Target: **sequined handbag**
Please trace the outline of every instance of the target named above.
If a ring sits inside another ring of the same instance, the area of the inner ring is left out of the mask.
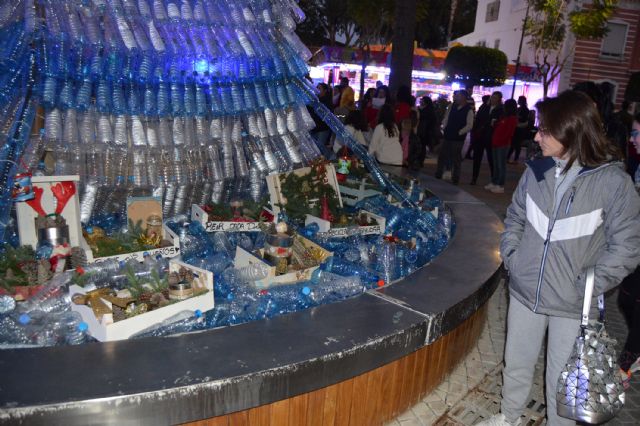
[[[607,334],[603,321],[603,315],[597,320],[589,320],[589,314],[594,285],[594,271],[592,267],[587,273],[580,334],[577,338],[572,353],[558,379],[556,401],[558,415],[581,422],[592,424],[598,424],[608,421],[616,415],[624,405],[625,393],[621,378],[618,373],[619,368],[614,346],[616,341]],[[604,307],[603,301],[600,297],[601,311]]]

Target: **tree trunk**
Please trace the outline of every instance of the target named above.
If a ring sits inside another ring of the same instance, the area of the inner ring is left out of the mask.
[[[370,55],[370,48],[368,45],[367,47],[363,49],[363,61],[361,65],[360,82],[360,93],[359,97],[360,101],[361,102],[364,96],[364,87],[365,81],[366,67],[369,61]]]
[[[543,99],[547,99],[548,95],[548,91],[550,83],[548,80],[548,72],[542,74],[543,92]]]
[[[413,51],[415,35],[415,28],[417,0],[396,0],[396,5],[394,31],[392,41],[392,48],[391,69],[389,81],[390,93],[395,94],[398,88],[404,85],[411,87],[412,77],[411,77],[413,61]]]
[[[451,3],[451,7],[448,25],[447,30],[447,46],[451,40],[452,36],[453,25],[455,18],[456,13],[458,4],[458,0],[452,0]]]

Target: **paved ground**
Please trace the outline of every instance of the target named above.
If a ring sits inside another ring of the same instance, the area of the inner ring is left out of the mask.
[[[471,425],[499,411],[500,392],[501,388],[507,305],[507,278],[506,275],[489,301],[488,320],[477,345],[462,362],[439,387],[417,404],[388,424],[388,426],[439,425]],[[477,186],[470,186],[472,164],[470,160],[463,160],[460,187],[483,201],[503,218],[518,180],[525,168],[522,164],[508,165],[505,194],[492,194],[482,188],[489,182],[487,164],[483,163]],[[537,377],[531,397],[531,401],[523,418],[523,425],[544,425],[545,407],[542,392],[543,387],[542,376],[544,359],[540,357],[536,370]],[[627,392],[625,409],[607,425],[640,425],[640,375],[631,379],[631,387]],[[619,348],[626,338],[627,328],[616,303],[617,291],[607,296],[607,326],[609,333],[617,339]],[[432,175],[435,171],[435,159],[431,158],[426,161],[424,172]]]

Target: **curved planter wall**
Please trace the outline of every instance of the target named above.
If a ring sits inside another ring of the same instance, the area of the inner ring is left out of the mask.
[[[445,251],[431,263],[400,282],[355,298],[267,320],[167,338],[153,338],[76,346],[0,351],[0,423],[51,424],[174,424],[221,416],[207,424],[226,424],[231,421],[281,425],[294,418],[296,423],[341,424],[377,424],[402,411],[439,383],[475,342],[482,328],[486,314],[484,304],[495,289],[500,267],[498,244],[502,223],[488,207],[458,188],[422,175],[423,185],[436,194],[451,207],[457,224],[456,234]],[[399,168],[388,168],[391,172],[403,174]]]

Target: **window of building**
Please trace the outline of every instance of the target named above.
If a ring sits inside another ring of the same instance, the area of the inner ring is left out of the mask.
[[[617,23],[609,22],[607,25],[608,31],[607,35],[603,38],[601,50],[601,56],[619,58],[624,55],[625,44],[628,25],[623,23]]]
[[[486,15],[485,22],[490,22],[497,21],[499,16],[500,5],[500,1],[496,0],[487,4]]]
[[[494,42],[494,47],[495,49],[499,49],[500,45],[500,39],[496,39]]]
[[[481,40],[477,42],[476,46],[486,47],[486,42],[485,40]]]

